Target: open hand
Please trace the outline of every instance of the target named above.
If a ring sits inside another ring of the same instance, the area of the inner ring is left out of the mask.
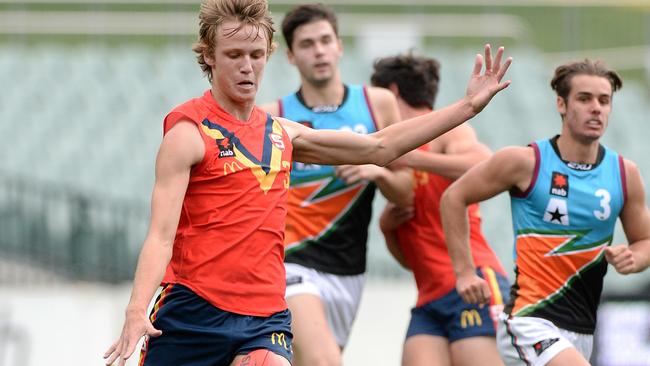
[[[466,97],[473,109],[474,113],[480,113],[484,108],[497,93],[510,85],[510,81],[501,82],[501,81],[512,61],[512,57],[508,57],[503,64],[501,64],[504,48],[500,47],[497,51],[495,59],[492,59],[491,46],[488,44],[485,45],[485,56],[477,54],[473,71],[467,86]],[[485,72],[481,74],[484,60],[485,62]]]
[[[161,335],[162,331],[155,329],[149,319],[144,312],[127,312],[125,322],[119,339],[107,350],[103,356],[106,360],[106,365],[112,365],[118,359],[118,366],[123,366],[128,358],[132,355],[139,340],[144,336],[156,337]]]
[[[335,167],[335,172],[337,176],[347,184],[352,184],[361,181],[373,181],[381,175],[384,168],[376,165],[370,164],[366,164],[364,165],[343,165]]]

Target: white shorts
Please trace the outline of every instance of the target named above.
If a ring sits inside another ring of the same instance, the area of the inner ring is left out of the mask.
[[[499,322],[497,330],[497,344],[501,358],[507,366],[541,366],[545,365],[554,357],[567,348],[572,347],[578,350],[586,360],[590,359],[593,347],[593,335],[577,333],[559,328],[550,321],[545,319],[534,317],[511,317],[503,313],[499,317]]]
[[[357,313],[365,280],[365,274],[347,276],[330,274],[322,272],[293,263],[285,263],[287,285],[285,298],[301,294],[312,294],[319,297],[323,302],[325,306],[328,323],[336,339],[337,344],[341,347],[345,346],[348,340],[352,325]]]

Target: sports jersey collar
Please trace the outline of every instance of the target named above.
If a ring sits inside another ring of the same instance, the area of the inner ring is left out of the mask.
[[[229,122],[242,125],[251,125],[254,123],[262,123],[266,122],[265,113],[256,106],[254,106],[248,121],[243,121],[238,119],[221,107],[218,103],[214,98],[210,89],[207,89],[203,95],[200,99],[204,102],[208,109],[219,116],[219,118],[227,120]]]
[[[308,106],[306,103],[302,94],[302,87],[295,93],[296,97],[301,105],[315,113],[331,113],[335,112],[345,104],[348,98],[349,92],[349,87],[345,84],[343,84],[344,88],[344,94],[341,103],[337,105],[328,105]]]
[[[573,162],[565,160],[562,157],[557,144],[557,141],[560,136],[561,135],[557,135],[552,138],[548,140],[557,156],[568,168],[579,171],[587,171],[592,170],[598,167],[603,160],[605,155],[605,149],[602,144],[599,144],[597,158],[595,164],[589,164]]]

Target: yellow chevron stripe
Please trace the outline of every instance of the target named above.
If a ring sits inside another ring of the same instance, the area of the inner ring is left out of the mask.
[[[281,171],[282,150],[278,149],[275,144],[271,144],[272,148],[271,152],[270,167],[268,174],[264,172],[261,166],[257,165],[249,159],[234,145],[235,159],[251,169],[251,170],[258,181],[263,192],[267,193],[270,189],[277,175]],[[279,122],[274,119],[272,128],[273,132],[282,136],[282,128]],[[265,136],[266,139],[271,137]]]
[[[223,134],[219,131],[215,129],[211,129],[205,125],[202,124],[201,127],[204,133],[214,139],[223,139],[225,138]]]

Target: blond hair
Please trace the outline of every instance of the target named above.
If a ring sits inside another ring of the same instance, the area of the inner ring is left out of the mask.
[[[269,57],[277,45],[273,42],[274,27],[271,15],[268,9],[268,4],[266,0],[204,0],[201,5],[199,16],[200,21],[198,26],[200,26],[198,39],[192,48],[197,55],[198,64],[211,82],[212,76],[211,66],[206,63],[205,55],[213,54],[216,46],[217,35],[219,25],[226,21],[231,20],[240,22],[239,26],[227,34],[228,37],[235,34],[248,24],[255,28],[257,38],[260,30],[263,30],[267,37],[267,52]]]

